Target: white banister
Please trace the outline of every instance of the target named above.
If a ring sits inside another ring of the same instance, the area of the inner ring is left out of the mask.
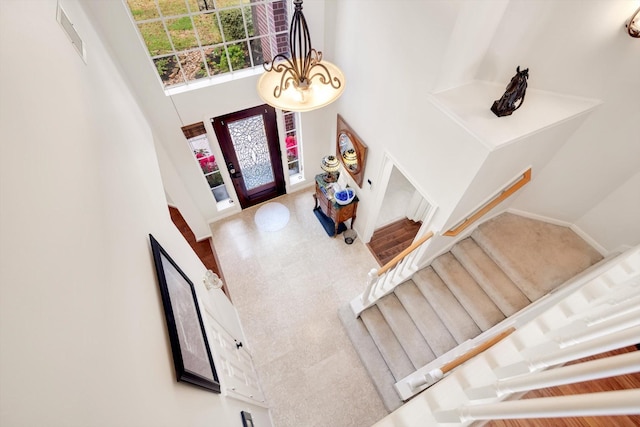
[[[542,418],[598,416],[608,416],[640,414],[640,389],[623,390],[553,397],[537,398],[476,405],[466,405],[454,410],[442,411],[437,411],[433,413],[436,420],[445,423],[456,423],[476,420]]]
[[[559,345],[562,348],[610,334],[632,327],[640,325],[640,316],[634,311],[630,311],[617,316],[611,316],[605,321],[590,324],[583,320],[577,320],[562,328],[552,331],[547,335],[553,338]]]
[[[628,346],[637,344],[640,340],[640,326],[636,326],[619,332],[607,335],[591,340],[576,344],[570,347],[560,348],[557,343],[551,342],[527,349],[524,353],[530,355],[527,360],[502,367],[497,368],[495,371],[496,376],[501,379],[523,374],[546,368],[551,366],[565,363],[582,358]]]
[[[548,370],[497,381],[493,385],[468,389],[465,394],[471,399],[481,399],[504,396],[513,393],[549,387],[623,375],[640,371],[640,351],[631,352]]]
[[[418,251],[423,251],[426,242],[434,236],[434,231],[429,231],[421,236],[416,238],[412,244],[397,255],[390,261],[379,269],[373,269],[368,273],[367,284],[364,292],[349,303],[353,312],[357,317],[367,308],[375,304],[378,299],[391,292],[398,285],[409,279],[416,271],[415,261]]]
[[[363,305],[367,305],[368,301],[372,299],[372,296],[374,291],[374,287],[378,280],[377,269],[373,268],[368,272],[367,279],[367,286],[364,293],[362,295],[362,301]]]

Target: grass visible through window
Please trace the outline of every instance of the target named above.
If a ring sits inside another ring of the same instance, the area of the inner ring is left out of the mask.
[[[287,28],[281,24],[287,21],[286,0],[126,0],[150,56],[165,87],[186,83],[190,81],[261,65],[266,57],[271,57],[287,48]]]

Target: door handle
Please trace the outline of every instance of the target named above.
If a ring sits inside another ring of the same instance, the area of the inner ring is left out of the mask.
[[[228,162],[227,165],[228,170],[231,177],[234,178],[239,178],[241,177],[241,173],[236,170],[235,167],[232,162]]]

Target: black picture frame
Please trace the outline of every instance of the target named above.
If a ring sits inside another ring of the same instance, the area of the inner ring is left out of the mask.
[[[153,257],[161,294],[173,357],[177,381],[189,383],[215,393],[220,393],[220,385],[207,338],[194,286],[186,275],[153,236],[149,234]]]

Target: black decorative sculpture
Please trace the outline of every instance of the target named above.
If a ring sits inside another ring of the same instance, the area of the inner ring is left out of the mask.
[[[528,72],[528,68],[521,71],[518,65],[516,75],[511,80],[507,87],[505,92],[500,99],[495,101],[490,110],[499,117],[510,115],[521,106],[524,100],[527,86],[527,80],[529,76]],[[517,106],[515,104],[519,101]]]

